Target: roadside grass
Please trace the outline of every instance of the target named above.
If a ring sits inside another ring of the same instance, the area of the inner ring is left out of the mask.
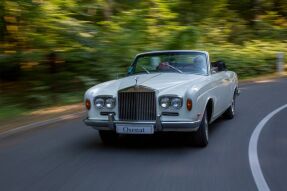
[[[4,105],[0,106],[0,121],[2,120],[9,119],[20,116],[21,115],[27,112],[29,112],[29,109],[26,109],[18,105],[5,105],[3,106]]]
[[[3,95],[0,96],[0,100],[6,100],[6,103],[0,102],[0,122],[1,122],[15,118],[25,115],[28,115],[34,112],[47,110],[47,108],[54,107],[61,107],[69,105],[76,104],[81,102],[83,98],[83,92],[74,92],[58,94],[56,96],[56,100],[55,102],[51,101],[50,97],[55,97],[55,95],[49,94],[48,95],[48,91],[46,97],[50,100],[43,100],[42,103],[36,106],[28,103],[20,103],[18,102],[24,101],[24,99],[20,99],[14,96],[9,97],[9,101],[7,103],[7,97],[8,95],[3,96]],[[18,103],[17,104],[13,104],[13,101]]]
[[[255,77],[242,77],[242,79],[239,75],[239,82],[242,83],[251,82],[258,81],[262,81],[267,80],[274,79],[282,77],[287,77],[287,71],[285,72],[284,72],[280,74],[276,73],[272,73],[264,75],[260,75]]]

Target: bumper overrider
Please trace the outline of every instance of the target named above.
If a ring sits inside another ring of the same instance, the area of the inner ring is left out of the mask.
[[[116,129],[116,125],[119,124],[127,124],[136,126],[139,125],[153,125],[155,133],[156,132],[161,132],[159,131],[170,132],[188,132],[197,131],[199,127],[201,121],[200,120],[196,121],[183,121],[185,122],[177,121],[161,121],[161,117],[159,116],[156,117],[156,121],[116,121],[113,114],[109,114],[108,116],[108,120],[102,120],[90,119],[88,118],[84,119],[85,124],[94,128],[94,129],[101,130],[110,130],[115,131]]]

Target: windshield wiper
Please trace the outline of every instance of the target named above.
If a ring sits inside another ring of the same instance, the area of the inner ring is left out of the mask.
[[[180,73],[183,73],[181,70],[171,65],[167,62],[165,62],[165,64],[176,71]]]
[[[146,73],[150,74],[150,71],[148,70],[144,67],[140,65],[139,66],[143,69],[144,69]]]

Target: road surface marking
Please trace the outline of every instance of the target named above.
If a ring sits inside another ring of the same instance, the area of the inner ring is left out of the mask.
[[[62,116],[46,120],[42,121],[36,122],[29,124],[18,127],[5,131],[1,133],[0,134],[0,138],[8,136],[12,134],[26,130],[37,127],[48,125],[65,120],[70,119],[75,119],[81,116],[86,111],[83,111],[79,112]]]
[[[287,108],[287,104],[286,104],[282,106],[273,111],[263,118],[257,126],[253,132],[249,142],[249,148],[248,152],[249,158],[249,163],[251,168],[252,174],[256,184],[259,191],[270,191],[270,189],[263,175],[260,165],[258,157],[258,150],[257,152],[258,146],[258,140],[261,132],[266,123],[275,115],[282,110],[286,108]]]

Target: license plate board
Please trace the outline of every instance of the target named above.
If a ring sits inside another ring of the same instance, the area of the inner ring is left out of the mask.
[[[116,132],[120,134],[153,134],[154,132],[154,126],[149,124],[116,124]]]

